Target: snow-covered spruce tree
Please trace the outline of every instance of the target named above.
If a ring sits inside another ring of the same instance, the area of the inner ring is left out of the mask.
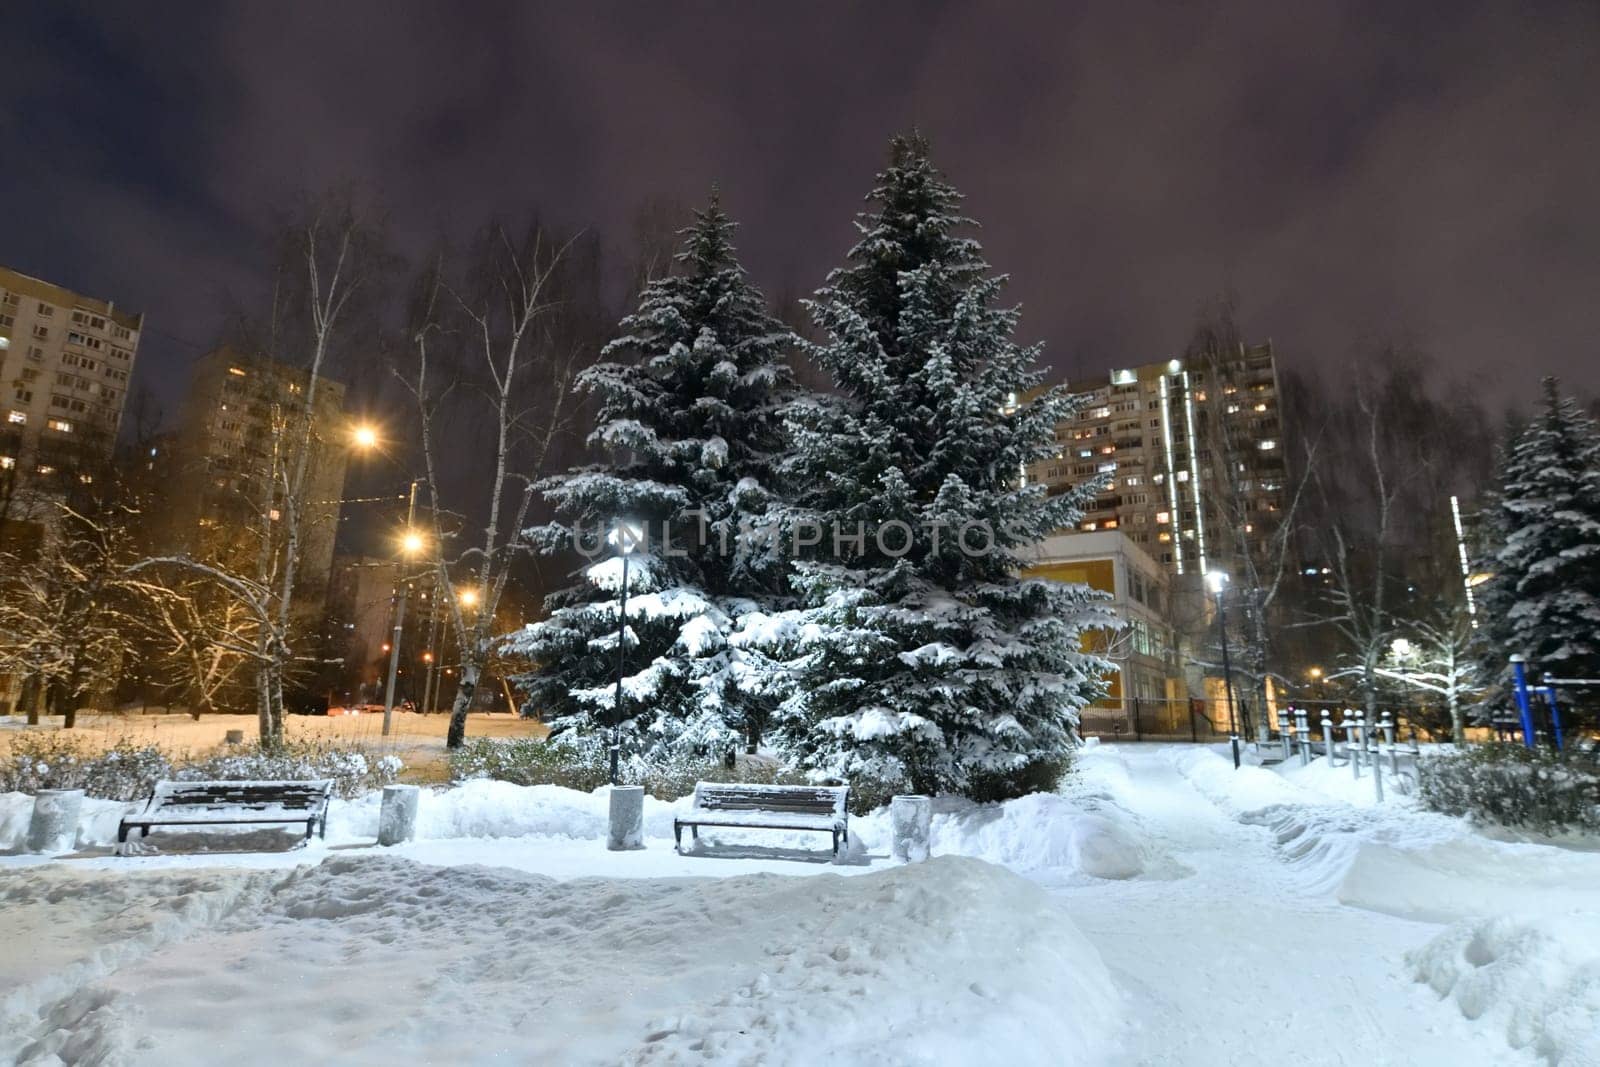
[[[1489,515],[1492,548],[1487,567],[1493,576],[1483,591],[1484,617],[1491,638],[1487,678],[1506,678],[1506,657],[1517,652],[1526,656],[1535,679],[1541,671],[1561,677],[1600,678],[1600,434],[1573,399],[1562,396],[1555,379],[1544,380],[1544,409],[1510,438],[1502,455],[1499,487]]]
[[[520,682],[554,733],[602,741],[614,718],[621,560],[604,544],[603,532],[620,519],[642,528],[647,543],[629,559],[623,706],[624,750],[649,762],[722,756],[757,737],[775,701],[759,651],[732,648],[727,639],[744,615],[788,605],[785,560],[736,534],[740,526],[759,521],[772,499],[772,468],[782,444],[781,410],[792,392],[785,356],[795,339],[767,310],[763,296],[748,280],[730,243],[734,224],[714,199],[685,233],[675,272],[651,282],[598,363],[580,376],[577,386],[599,398],[597,424],[588,441],[611,457],[610,464],[577,468],[541,487],[555,508],[556,522],[529,532],[544,553],[582,551],[591,558],[573,585],[547,598],[548,617],[512,636],[506,650],[536,665]]]
[[[1111,622],[1088,587],[1020,578],[1016,550],[1077,521],[1097,482],[1051,498],[1042,486],[1020,484],[1023,467],[1055,451],[1054,431],[1076,402],[1058,390],[1039,392],[1038,349],[1015,344],[1016,309],[994,306],[1004,279],[991,276],[957,209],[961,198],[929,161],[926,141],[915,135],[893,140],[891,157],[857,223],[861,238],[809,307],[825,340],[808,353],[830,376],[838,393],[802,398],[788,411],[793,452],[786,466],[796,498],[785,519],[792,543],[819,542],[795,568],[807,602],[794,628],[796,688],[781,711],[781,739],[790,756],[809,773],[931,793],[953,791],[994,798],[1052,785],[1070,758],[1080,708],[1102,693],[1108,664],[1081,651],[1084,630]]]

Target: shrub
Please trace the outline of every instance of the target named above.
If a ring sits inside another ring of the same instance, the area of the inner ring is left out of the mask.
[[[1492,743],[1421,761],[1418,772],[1419,797],[1427,807],[1446,814],[1463,815],[1509,827],[1521,827],[1544,833],[1577,830],[1600,834],[1600,772],[1589,755],[1576,746],[1559,753],[1545,748],[1531,750],[1519,744]]]
[[[535,739],[498,740],[483,738],[471,740],[450,754],[452,780],[493,779],[520,785],[554,785],[590,792],[609,782],[609,753],[603,742],[562,739],[547,741]],[[619,767],[619,778],[624,784],[641,785],[654,798],[668,802],[692,793],[696,781],[802,784],[804,779],[773,762],[742,757],[731,770],[720,761],[678,760],[651,766],[636,758],[624,758]]]
[[[156,782],[172,776],[172,763],[160,749],[154,746],[136,746],[122,739],[106,750],[91,751],[75,737],[53,732],[23,735],[16,740],[8,757],[0,763],[0,792],[13,791],[35,793],[42,789],[83,789],[90,796],[128,802],[148,795]]]
[[[519,785],[555,785],[590,792],[609,781],[603,748],[594,746],[584,749],[571,745],[534,739],[501,740],[479,738],[470,740],[448,754],[452,780],[493,779]]]
[[[1038,759],[1008,771],[971,775],[966,795],[973,800],[982,803],[1004,801],[1035,793],[1054,792],[1072,766],[1069,754],[1053,759]]]
[[[237,749],[220,752],[185,764],[174,771],[173,778],[185,781],[220,780],[303,780],[327,778],[333,780],[336,795],[348,798],[395,782],[404,764],[397,756],[387,755],[373,760],[360,746],[340,746],[318,741],[286,741],[263,742]]]

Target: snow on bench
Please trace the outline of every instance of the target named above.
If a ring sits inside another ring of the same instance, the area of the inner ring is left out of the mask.
[[[118,844],[125,845],[129,831],[138,826],[143,838],[155,826],[201,826],[305,823],[307,841],[316,829],[325,837],[327,809],[334,783],[330,778],[305,781],[246,781],[158,782],[142,811],[125,815],[118,827]]]
[[[848,845],[846,804],[849,790],[847,786],[799,786],[700,782],[695,785],[693,810],[674,819],[675,844],[681,848],[681,829],[688,826],[696,842],[700,826],[787,830],[812,830],[831,833],[834,856],[838,855],[841,839]]]

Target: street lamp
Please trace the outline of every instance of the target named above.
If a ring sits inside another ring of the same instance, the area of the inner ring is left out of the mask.
[[[612,786],[618,785],[621,730],[623,719],[623,683],[625,671],[625,644],[629,556],[644,540],[643,530],[636,524],[620,519],[608,534],[607,540],[621,555],[622,567],[619,615],[617,675],[613,714],[613,725],[609,757],[609,779]]]
[[[394,597],[395,610],[382,726],[381,735],[390,736],[392,728],[392,716],[408,587],[401,574],[397,573]],[[415,510],[417,490],[420,479],[413,479],[410,484],[406,525],[399,544],[402,561],[416,558],[427,546],[427,541],[415,527]]]
[[[1223,658],[1224,684],[1229,718],[1230,740],[1234,765],[1237,770],[1241,764],[1239,738],[1235,714],[1233,690],[1231,679],[1231,667],[1225,609],[1225,590],[1229,579],[1227,573],[1214,569],[1205,575],[1206,584],[1215,596],[1218,612],[1220,640]]]
[[[358,450],[367,451],[372,450],[378,446],[380,439],[377,429],[372,424],[362,423],[354,426],[351,431],[351,442]]]
[[[478,592],[474,589],[470,588],[459,589],[457,596],[457,600],[461,606],[470,609],[477,605],[479,598]]]

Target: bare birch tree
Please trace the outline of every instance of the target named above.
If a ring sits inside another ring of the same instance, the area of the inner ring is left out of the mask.
[[[250,620],[254,643],[247,659],[253,664],[259,732],[263,742],[282,739],[285,679],[294,666],[295,602],[302,578],[301,568],[311,500],[307,497],[318,453],[344,430],[320,425],[318,401],[335,359],[353,346],[377,344],[376,330],[364,334],[360,311],[381,297],[380,286],[391,262],[380,227],[346,195],[335,195],[308,204],[282,230],[269,316],[246,345],[253,352],[296,370],[283,395],[270,398],[269,429],[259,471],[253,472],[251,509],[256,540],[253,573],[222,558],[198,559],[188,555],[149,558],[137,568],[145,577],[162,572],[204,577],[237,601],[241,614]],[[234,626],[229,637],[205,644],[211,653],[244,654],[229,644],[241,631]]]
[[[491,224],[478,239],[466,270],[452,274],[442,254],[420,285],[410,336],[415,368],[405,382],[418,405],[426,515],[432,526],[433,561],[444,612],[459,648],[459,679],[447,734],[447,748],[459,747],[464,740],[467,716],[498,640],[493,621],[524,544],[538,479],[562,438],[570,433],[576,411],[570,388],[587,347],[572,331],[557,328],[572,296],[569,257],[577,237],[561,242],[536,222],[519,233]],[[444,459],[445,420],[468,419],[487,432],[487,444],[470,459],[459,451]],[[449,502],[471,520],[481,516],[480,535],[452,537],[441,519],[447,488],[454,491]],[[460,499],[473,482],[467,467],[489,472],[476,501]]]

